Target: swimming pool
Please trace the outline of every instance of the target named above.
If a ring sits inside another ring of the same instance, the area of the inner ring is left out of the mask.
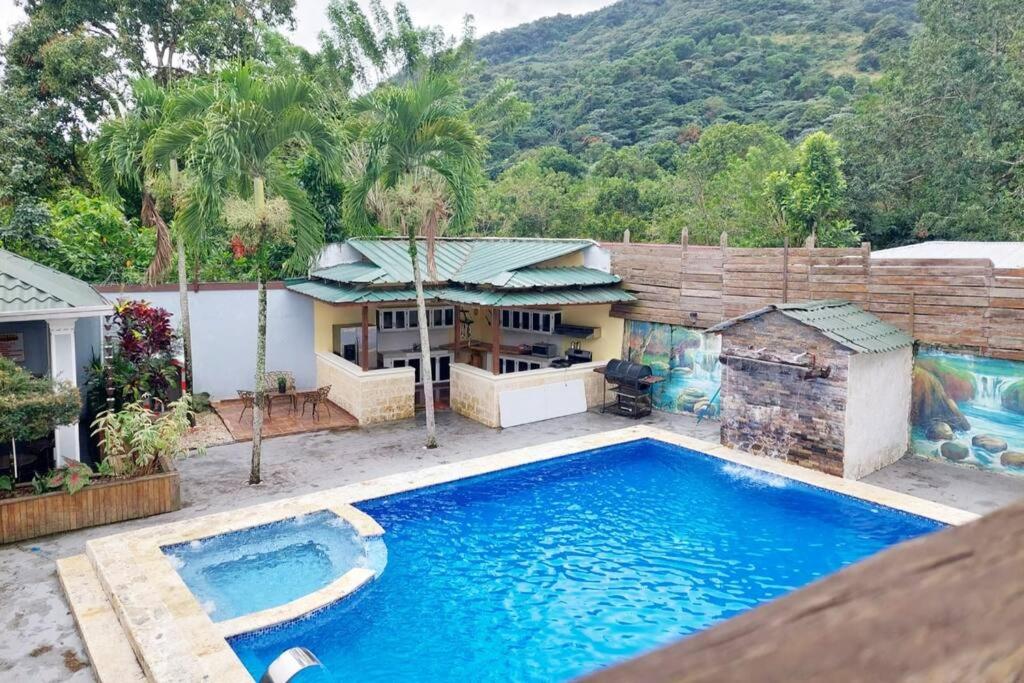
[[[327,668],[315,675],[325,680],[564,680],[628,658],[693,633],[756,606],[898,542],[941,528],[940,523],[759,471],[659,441],[643,439],[356,504],[384,527],[389,563],[379,578],[355,595],[304,618],[228,640],[248,671],[257,679],[278,654],[292,645],[310,648]]]

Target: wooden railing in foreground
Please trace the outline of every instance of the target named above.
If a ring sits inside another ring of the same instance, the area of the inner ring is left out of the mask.
[[[836,298],[850,300],[926,342],[944,346],[963,347],[994,357],[1024,359],[1024,269],[996,269],[988,259],[871,259],[869,244],[855,249],[752,249],[712,246],[605,243],[612,256],[612,270],[624,279],[624,287],[638,297],[637,303],[613,306],[613,314],[623,318],[704,328],[775,302]]]
[[[756,681],[763,683],[885,681],[1019,681],[1024,677],[1024,648],[1021,644],[1024,616],[1024,503],[1018,503],[971,523],[904,543],[786,596],[680,642],[584,679],[592,683],[707,683],[723,681]]]

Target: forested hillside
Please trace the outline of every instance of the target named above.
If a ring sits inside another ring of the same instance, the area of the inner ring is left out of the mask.
[[[690,123],[702,128],[717,122],[766,123],[790,139],[828,125],[858,89],[857,80],[877,77],[888,52],[905,46],[916,27],[915,0],[625,0],[598,11],[577,17],[558,15],[481,38],[476,53],[487,63],[479,82],[486,84],[502,77],[513,78],[534,108],[534,118],[516,133],[515,147],[522,149],[555,143],[574,151],[598,140],[617,146],[677,139]]]
[[[717,243],[723,231],[736,246],[796,245],[813,236],[824,247],[870,241],[876,248],[928,239],[1024,240],[1024,15],[1017,0],[627,0],[579,17],[555,16],[475,40],[446,35],[427,12],[414,18],[402,2],[331,0],[319,50],[311,52],[291,43],[281,31],[292,18],[292,0],[249,0],[250,13],[236,14],[236,0],[206,0],[200,13],[187,3],[35,0],[0,52],[0,246],[94,282],[141,280],[161,252],[160,223],[176,226],[181,218],[157,169],[135,177],[148,157],[133,144],[105,145],[98,131],[141,121],[163,128],[180,122],[180,105],[161,108],[140,101],[138,91],[192,106],[191,89],[230,73],[239,55],[260,79],[289,76],[312,94],[316,110],[346,149],[327,173],[316,156],[289,145],[273,161],[283,177],[303,188],[330,241],[393,228],[353,220],[352,188],[365,190],[364,146],[352,143],[374,93],[397,92],[429,76],[448,79],[475,150],[461,203],[441,195],[430,207],[469,212],[439,229],[464,234],[620,239],[627,228],[635,241],[677,241],[685,229],[692,243]],[[192,248],[189,271],[204,280],[252,279],[256,263],[228,220],[214,221]],[[291,246],[284,237],[267,252],[273,270],[282,266]],[[98,161],[125,176],[112,183]],[[197,170],[185,159],[186,181]]]

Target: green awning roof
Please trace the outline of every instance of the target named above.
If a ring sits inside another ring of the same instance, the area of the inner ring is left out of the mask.
[[[87,283],[7,251],[0,249],[0,314],[25,313],[35,313],[46,311],[109,306],[108,302]]]
[[[543,290],[513,291],[485,291],[462,289],[449,289],[443,298],[449,301],[476,305],[506,307],[531,306],[554,306],[584,304],[600,304],[623,303],[635,301],[635,297],[622,289],[615,287],[586,287]]]
[[[471,284],[485,284],[501,274],[547,261],[594,246],[591,240],[577,240],[493,238],[445,238],[435,241],[435,261],[438,279],[444,281]],[[377,266],[387,274],[387,282],[411,283],[413,279],[407,239],[401,238],[357,239],[348,240],[348,244],[365,257],[371,266]],[[421,268],[426,278],[426,240],[418,240],[417,253]]]
[[[707,332],[720,332],[733,326],[773,311],[777,311],[819,331],[827,337],[856,353],[881,353],[912,345],[913,338],[898,328],[865,311],[858,306],[845,300],[833,299],[796,303],[774,304],[723,322],[707,330]]]
[[[621,281],[616,275],[595,269],[583,267],[549,267],[547,268],[524,268],[517,270],[504,272],[490,279],[487,283],[497,287],[510,289],[521,288],[540,288],[582,286],[609,284],[615,284]]]
[[[366,262],[357,262],[353,263],[344,263],[314,271],[310,274],[315,277],[335,282],[348,283],[383,284],[398,283],[385,270],[373,264]]]
[[[465,289],[454,287],[426,288],[425,296],[428,301],[445,301],[462,304],[505,307],[616,303],[635,301],[632,295],[616,287],[593,286],[589,287],[526,291],[508,291]],[[415,301],[415,290],[411,288],[388,289],[359,287],[307,279],[296,279],[285,282],[288,289],[331,304],[369,304],[410,302]]]

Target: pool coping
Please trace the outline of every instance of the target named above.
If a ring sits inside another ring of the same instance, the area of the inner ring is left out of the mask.
[[[350,520],[359,532],[373,537],[384,532],[373,519],[350,505],[355,503],[481,475],[590,450],[642,439],[652,439],[689,449],[741,465],[951,525],[960,525],[977,519],[979,515],[861,482],[845,479],[645,425],[572,438],[388,476],[233,510],[146,528],[88,541],[85,550],[114,608],[148,680],[172,683],[191,681],[253,681],[225,638],[224,622],[214,624],[163,553],[161,547],[252,527],[326,509]],[[296,610],[283,610],[292,603],[238,619],[244,619],[280,609],[279,618],[251,628],[231,629],[231,636],[282,623],[327,606],[365,585],[369,576],[349,591],[327,590],[346,579],[347,574],[325,588],[293,601]],[[358,577],[335,588],[348,588]],[[99,669],[95,672],[101,681],[108,680]]]

